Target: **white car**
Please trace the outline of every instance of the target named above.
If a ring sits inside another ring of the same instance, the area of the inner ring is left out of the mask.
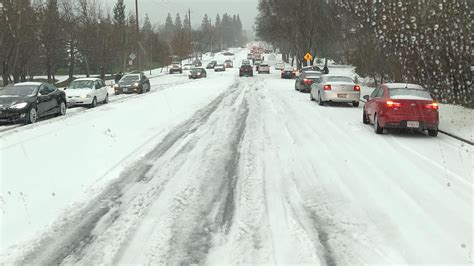
[[[354,107],[359,107],[360,94],[361,86],[354,83],[353,78],[345,76],[329,75],[322,75],[319,83],[312,83],[310,93],[310,98],[312,101],[317,100],[319,103],[319,105],[325,105],[329,102],[339,102],[352,103]]]
[[[275,64],[275,69],[278,70],[283,70],[285,67],[285,63],[281,62],[279,62]]]
[[[83,105],[87,105],[93,108],[100,102],[103,103],[108,103],[109,99],[108,88],[103,80],[98,78],[81,78],[75,80],[71,82],[69,86],[65,88],[66,98],[68,106]]]
[[[191,64],[184,64],[182,69],[185,70],[191,70],[193,67],[193,65]]]

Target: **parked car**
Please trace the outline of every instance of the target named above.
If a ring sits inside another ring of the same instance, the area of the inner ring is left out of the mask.
[[[223,55],[228,56],[233,56],[234,54],[234,53],[227,51],[223,53]]]
[[[223,64],[216,64],[215,68],[214,66],[214,71],[217,72],[226,71],[225,65]]]
[[[352,78],[347,76],[327,75],[322,75],[321,81],[311,86],[310,99],[314,101],[318,99],[319,105],[325,105],[330,102],[340,102],[351,103],[355,107],[359,107],[360,96],[360,92],[361,88],[360,85],[355,84]],[[304,75],[310,72],[306,72],[302,75]]]
[[[99,102],[104,103],[108,103],[109,99],[108,88],[103,80],[98,78],[82,78],[72,81],[65,89],[66,97],[68,106],[87,105],[92,108],[96,107]]]
[[[439,123],[439,105],[432,97],[429,92],[420,85],[400,83],[393,83],[389,84],[383,84],[374,90],[370,96],[366,94],[363,98],[368,102],[364,105],[363,116],[363,124],[373,124],[375,133],[379,134],[383,133],[384,128],[405,128],[423,131],[427,129],[429,136],[437,136]]]
[[[202,66],[202,62],[198,59],[195,59],[192,64],[194,67],[201,67]]]
[[[240,77],[247,76],[253,77],[253,67],[249,64],[242,64],[240,68],[239,69],[239,75]]]
[[[285,67],[285,63],[281,62],[279,62],[275,64],[275,70],[283,70]]]
[[[217,61],[211,61],[206,67],[206,69],[214,69],[215,65],[216,67]]]
[[[8,85],[4,87],[0,87],[0,122],[22,122],[27,124],[34,123],[40,118],[50,115],[62,116],[66,114],[67,107],[66,100],[66,96],[65,92],[58,89],[53,84],[38,82],[26,82],[24,83],[18,83],[14,85]]]
[[[189,79],[194,79],[203,78],[207,77],[207,73],[205,69],[201,67],[197,67],[192,69],[189,75]]]
[[[226,68],[233,68],[233,61],[229,59],[227,61],[226,59],[224,63],[225,67]]]
[[[313,71],[306,71],[296,78],[295,83],[295,90],[302,92],[310,92],[312,84],[314,83],[318,83],[321,79],[321,75],[323,75],[319,72]]]
[[[281,74],[281,78],[284,79],[294,79],[296,76],[296,70],[292,67],[286,67],[282,70]]]
[[[242,61],[242,65],[251,65],[250,60],[246,59],[243,59]]]
[[[269,67],[268,63],[262,63],[259,65],[258,72],[259,74],[264,73],[270,74],[270,65]]]
[[[141,94],[150,91],[150,83],[148,78],[142,73],[138,74],[128,74],[123,77],[119,82],[118,84],[114,85],[115,94],[128,93],[137,93]]]
[[[169,72],[171,73],[169,74],[179,73],[183,73],[183,69],[181,63],[182,62],[174,61],[176,62],[172,62],[172,64]]]
[[[182,68],[184,70],[191,70],[193,67],[193,65],[191,64],[184,64]]]
[[[252,53],[248,53],[247,56],[247,60],[253,60],[254,58],[253,54]]]

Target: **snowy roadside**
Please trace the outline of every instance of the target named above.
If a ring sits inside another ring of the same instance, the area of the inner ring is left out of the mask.
[[[104,105],[86,112],[79,116],[74,116],[51,123],[43,123],[20,130],[14,134],[3,135],[0,144],[0,166],[2,179],[1,190],[2,199],[1,203],[0,226],[2,230],[2,257],[11,255],[6,249],[12,245],[12,249],[20,248],[22,244],[51,226],[51,223],[71,210],[80,208],[83,204],[99,193],[108,182],[117,178],[124,168],[138,159],[162,139],[168,130],[186,119],[198,109],[216,97],[232,83],[233,79],[223,75],[216,75],[215,79],[210,79],[173,86],[173,90],[164,90],[158,93],[145,94],[117,104]],[[143,115],[129,119],[130,113]]]

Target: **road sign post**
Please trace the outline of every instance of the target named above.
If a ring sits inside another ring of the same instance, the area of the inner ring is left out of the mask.
[[[307,62],[308,67],[311,63],[312,58],[313,60],[313,55],[312,57],[311,53],[307,53],[304,57],[304,58]]]

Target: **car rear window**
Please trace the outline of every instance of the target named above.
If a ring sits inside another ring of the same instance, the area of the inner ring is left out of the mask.
[[[330,76],[332,77],[328,77],[328,81],[331,82],[348,82],[352,83],[353,81],[350,77],[338,76]]]
[[[401,88],[390,88],[389,90],[389,94],[391,98],[398,99],[419,99],[417,98],[423,99],[432,100],[432,98],[429,92],[424,90],[417,89]]]

